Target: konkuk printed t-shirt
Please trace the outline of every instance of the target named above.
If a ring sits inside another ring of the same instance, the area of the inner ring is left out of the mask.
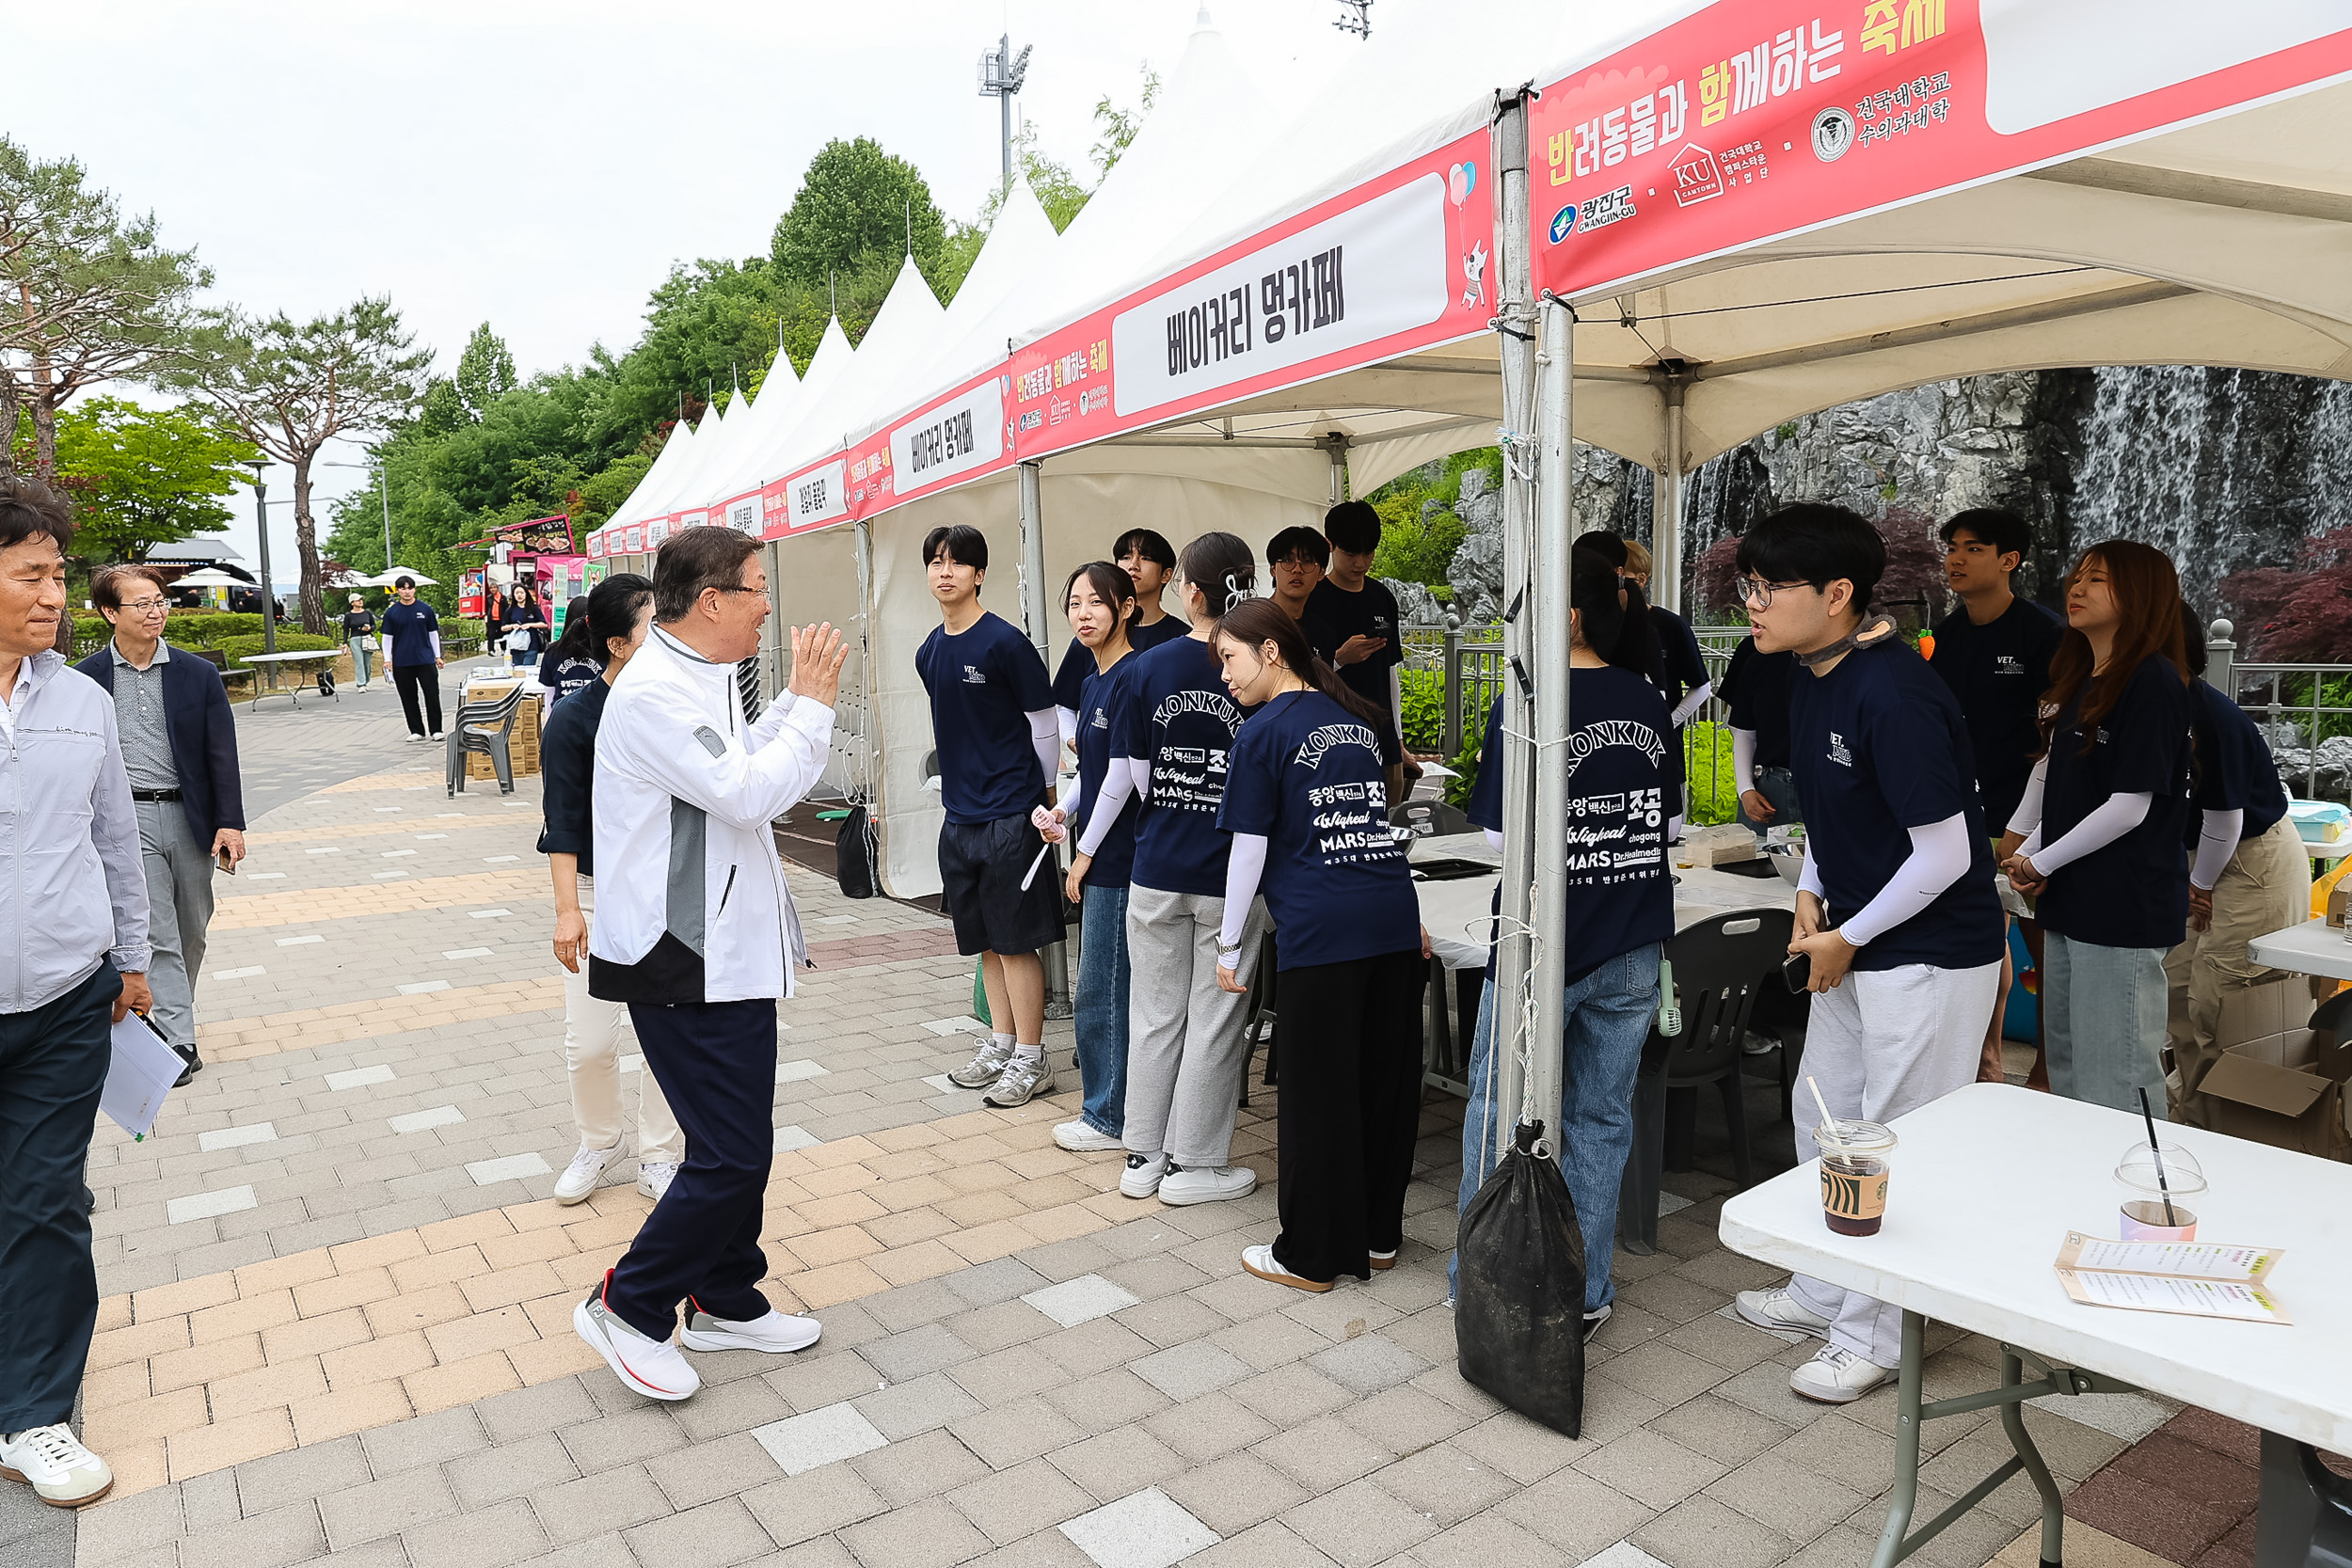
[[[1994,880],[1993,859],[1976,788],[1970,743],[1959,705],[1945,684],[1899,636],[1848,653],[1823,676],[1799,667],[1791,676],[1791,768],[1807,829],[1807,853],[1817,863],[1832,926],[1867,908],[1913,852],[1910,831],[1963,815],[1972,852],[1969,868],[1922,911],[1861,947],[1851,967],[1867,972],[1917,964],[1966,969],[2001,960],[2006,927]]]
[[[2049,747],[2041,842],[2053,844],[2113,794],[2151,793],[2151,808],[2137,826],[2093,852],[2057,869],[2036,903],[2036,917],[2044,927],[2081,942],[2101,946],[2169,949],[2184,938],[2188,906],[2188,858],[2184,847],[2189,832],[2191,697],[2179,670],[2162,654],[2151,655],[2126,675],[2117,702],[2088,736],[2080,722],[2080,696],[2058,715]]]
[[[1130,654],[1108,671],[1089,673],[1082,684],[1077,705],[1078,722],[1075,749],[1078,759],[1083,809],[1073,824],[1074,836],[1082,838],[1099,802],[1112,752],[1113,714],[1120,703],[1124,676],[1134,669],[1140,656]],[[1083,885],[1096,887],[1125,887],[1129,882],[1135,855],[1136,825],[1142,804],[1131,795],[1095,851]]]
[[[1132,883],[1166,892],[1214,896],[1222,895],[1231,838],[1217,824],[1234,736],[1246,714],[1231,698],[1206,641],[1185,638],[1136,656],[1112,721],[1112,753],[1149,763],[1148,797],[1138,817]]]
[[[1567,924],[1564,948],[1568,980],[1581,978],[1608,958],[1671,937],[1674,930],[1670,874],[1665,858],[1665,830],[1670,811],[1665,770],[1671,740],[1664,700],[1650,683],[1630,672],[1611,668],[1571,669],[1569,689],[1567,839]],[[1468,815],[1473,825],[1505,833],[1502,810],[1504,742],[1501,720],[1505,704],[1497,701],[1491,707]]]
[[[1027,814],[1041,801],[1045,781],[1025,715],[1054,706],[1043,660],[1018,630],[992,612],[986,612],[961,635],[936,627],[917,651],[914,663],[930,695],[942,784],[942,801],[948,821],[968,826]]]
[[[1268,850],[1260,886],[1278,933],[1278,968],[1287,970],[1420,949],[1418,906],[1403,847],[1391,833],[1380,749],[1375,730],[1320,691],[1284,693],[1264,705],[1244,723],[1233,744],[1219,825],[1230,832],[1263,834]]]

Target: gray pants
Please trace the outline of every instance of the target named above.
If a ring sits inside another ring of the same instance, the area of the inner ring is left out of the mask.
[[[1164,1152],[1179,1166],[1207,1169],[1226,1166],[1249,1047],[1244,1034],[1244,994],[1224,991],[1216,985],[1217,941],[1225,905],[1223,897],[1166,892],[1131,884],[1127,918],[1130,977],[1128,1061],[1123,1141],[1127,1150],[1147,1154]],[[1254,900],[1243,929],[1237,979],[1246,987],[1251,977],[1267,920],[1263,900]]]
[[[175,801],[135,801],[151,908],[150,927],[152,954],[148,979],[153,997],[152,1021],[169,1042],[192,1050],[197,1042],[193,995],[206,949],[208,925],[214,911],[213,862],[207,846],[197,843],[182,804]]]

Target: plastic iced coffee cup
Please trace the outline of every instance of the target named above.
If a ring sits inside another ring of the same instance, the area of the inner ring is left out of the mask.
[[[1826,1225],[1833,1231],[1842,1235],[1866,1236],[1879,1232],[1884,1212],[1891,1158],[1899,1140],[1885,1126],[1872,1122],[1841,1120],[1835,1125],[1818,1124],[1814,1136],[1820,1152],[1821,1195]]]
[[[2124,1196],[2119,1211],[2122,1241],[2187,1242],[2196,1239],[2197,1218],[2190,1200],[2201,1200],[2210,1184],[2195,1156],[2184,1148],[2167,1143],[2156,1148],[2139,1141],[2125,1148],[2114,1172]]]

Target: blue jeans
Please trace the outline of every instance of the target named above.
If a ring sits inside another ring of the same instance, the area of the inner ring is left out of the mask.
[[[1786,765],[1756,768],[1753,775],[1756,789],[1774,810],[1773,816],[1760,821],[1750,817],[1743,804],[1739,810],[1738,819],[1741,825],[1748,827],[1760,843],[1771,828],[1803,824],[1803,817],[1790,769]]]
[[[1563,1103],[1551,1135],[1585,1243],[1585,1311],[1595,1311],[1613,1299],[1613,1264],[1619,1195],[1632,1139],[1632,1096],[1641,1056],[1659,1002],[1660,944],[1650,943],[1605,960],[1596,971],[1566,986]],[[1494,1163],[1495,1120],[1515,1120],[1518,1107],[1491,1107],[1496,992],[1491,979],[1483,991],[1470,1069],[1470,1096],[1464,1118],[1464,1164],[1458,1207],[1465,1213]],[[1449,1291],[1458,1287],[1458,1257],[1449,1262]]]
[[[2059,1095],[2129,1113],[2138,1110],[2137,1089],[2147,1089],[2152,1110],[2166,1109],[2167,1096],[2160,1053],[2167,1041],[2168,984],[2163,966],[2168,950],[2112,947],[2078,942],[2045,929],[2042,1004],[2051,1090]]]
[[[1130,968],[1126,927],[1129,888],[1087,886],[1080,900],[1081,925],[1079,963],[1074,1000],[1076,1055],[1083,1089],[1081,1119],[1097,1132],[1114,1138],[1122,1137],[1129,1037]]]
[[[362,688],[368,686],[371,676],[371,653],[355,640],[348,644],[353,662],[357,684]]]

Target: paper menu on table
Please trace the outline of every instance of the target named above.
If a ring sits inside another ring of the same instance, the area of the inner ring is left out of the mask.
[[[128,1013],[111,1027],[112,1060],[100,1101],[101,1109],[125,1131],[142,1139],[150,1129],[167,1096],[186,1064],[148,1022],[135,1013]]]
[[[2259,1282],[2283,1255],[2280,1249],[2209,1243],[2139,1243],[2108,1242],[2071,1231],[2056,1264],[2060,1282],[2071,1299],[2085,1305],[2291,1325],[2291,1316]]]

